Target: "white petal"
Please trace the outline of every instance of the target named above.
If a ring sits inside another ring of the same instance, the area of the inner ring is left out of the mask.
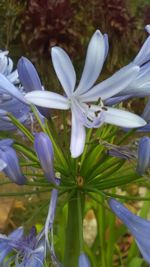
[[[141,65],[148,61],[149,59],[150,61],[150,36],[148,36],[148,37],[145,41],[139,52],[135,58],[134,61],[135,64]]]
[[[107,123],[117,125],[117,126],[133,128],[140,127],[146,125],[146,122],[140,117],[130,112],[122,110],[109,107],[105,107],[107,108],[107,111],[105,113],[105,117],[104,121]]]
[[[75,158],[81,155],[83,151],[85,143],[86,135],[85,127],[81,124],[74,112],[72,112],[72,122],[71,137],[71,141],[70,148],[72,157]]]
[[[138,73],[140,69],[139,67],[131,63],[131,64],[128,65],[122,68],[109,78],[100,83],[92,88],[86,93],[81,96],[81,100],[84,101],[95,101],[99,99],[97,98],[102,98],[100,99],[104,100],[113,96],[114,95],[115,95],[124,89],[134,80]]]
[[[150,24],[149,24],[145,26],[145,29],[149,35],[150,33]]]
[[[84,67],[81,79],[78,86],[76,90],[76,94],[81,94],[84,92],[85,92],[94,84],[98,77],[101,71],[104,61],[105,57],[105,53],[107,49],[105,49],[105,41],[103,36],[99,30],[97,30],[93,35],[88,46],[86,58]]]
[[[12,72],[7,76],[7,77],[10,82],[13,83],[19,81],[18,78],[18,71],[16,70]]]
[[[0,73],[0,89],[4,92],[10,94],[12,96],[13,96],[22,102],[27,104],[25,99],[23,95],[18,89],[18,88],[15,87],[4,75]]]
[[[30,92],[25,95],[25,98],[31,103],[41,107],[52,108],[57,109],[61,109],[66,110],[70,108],[69,102],[67,98],[56,93],[47,91],[42,91],[38,90],[36,91]]]
[[[1,158],[0,161],[0,171],[2,171],[7,165]]]
[[[59,80],[67,95],[69,97],[71,96],[75,86],[76,80],[76,76],[74,68],[70,59],[66,52],[61,48],[59,47],[53,47],[51,52],[52,60],[54,68]]]

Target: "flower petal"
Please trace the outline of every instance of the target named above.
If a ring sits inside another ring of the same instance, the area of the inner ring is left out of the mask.
[[[149,237],[150,233],[150,221],[144,219],[134,214],[130,211],[124,206],[119,202],[114,199],[110,199],[109,201],[109,205],[112,210],[119,218],[129,229],[135,238],[137,244],[145,260],[149,263],[150,263],[150,253],[149,255],[150,247],[150,241],[148,237]]]
[[[45,175],[49,182],[55,183],[55,177],[53,165],[53,160],[54,156],[53,147],[50,139],[48,135],[43,132],[42,132],[35,134],[34,144],[34,148],[35,150],[41,165],[45,174]]]
[[[56,73],[61,84],[64,89],[67,96],[70,97],[72,94],[73,93],[76,81],[76,76],[74,68],[70,59],[66,52],[61,48],[59,47],[53,47],[51,53],[53,65]]]
[[[0,89],[4,92],[9,94],[13,96],[22,102],[26,104],[27,104],[27,103],[22,93],[8,80],[5,76],[0,73]]]
[[[81,96],[81,100],[86,102],[91,101],[97,101],[99,97],[100,98],[103,100],[104,100],[113,96],[114,95],[115,95],[124,89],[134,80],[138,73],[140,69],[139,67],[134,65],[135,64],[130,63],[130,64],[122,68],[109,78],[100,83],[92,88],[86,93]]]
[[[107,111],[105,113],[105,117],[104,121],[107,123],[112,124],[123,127],[135,128],[138,127],[143,126],[147,123],[142,118],[130,112],[122,110],[109,107],[106,107]]]
[[[25,97],[29,102],[38,106],[44,107],[57,109],[61,109],[66,110],[70,108],[69,102],[67,98],[56,93],[47,91],[41,91],[37,90],[39,91],[34,91],[26,94]]]
[[[36,90],[42,90],[42,86],[37,72],[34,66],[27,58],[23,57],[21,57],[18,62],[17,69],[18,69],[19,77],[20,80],[26,92],[28,92]]]
[[[0,150],[0,157],[7,165],[3,170],[6,175],[14,182],[20,185],[24,184],[26,183],[26,179],[24,175],[21,172],[17,155],[14,149],[10,147],[2,147],[2,150]]]
[[[2,171],[7,165],[1,158],[0,161],[0,171]]]
[[[102,69],[105,58],[105,53],[107,49],[105,51],[105,42],[104,37],[98,29],[93,35],[90,41],[88,46],[86,58],[84,67],[81,79],[78,86],[76,90],[76,96],[78,93],[78,95],[83,93],[87,91],[93,85],[97,79]]]
[[[150,60],[150,36],[148,36],[148,37],[145,41],[143,45],[135,58],[133,62],[138,65],[141,65],[145,63]]]
[[[85,127],[81,124],[76,115],[74,111],[72,111],[72,122],[71,137],[71,141],[70,148],[72,157],[75,158],[81,155],[83,151],[85,143],[86,135]]]

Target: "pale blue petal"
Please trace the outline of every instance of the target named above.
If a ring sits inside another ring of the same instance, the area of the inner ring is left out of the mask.
[[[26,104],[27,104],[27,102],[24,97],[22,93],[7,79],[4,75],[0,73],[0,87],[4,92],[9,94],[13,96],[22,102]]]
[[[122,110],[109,107],[105,107],[107,108],[107,111],[105,111],[105,117],[104,121],[107,123],[115,125],[122,127],[136,128],[137,127],[143,126],[147,123],[143,119],[135,114],[132,113],[127,111]]]
[[[86,135],[85,127],[80,123],[80,121],[74,111],[72,111],[72,120],[71,137],[71,141],[70,148],[72,157],[75,158],[81,155],[83,151],[85,143]]]
[[[17,155],[14,149],[8,146],[9,147],[2,147],[0,151],[0,157],[7,165],[3,170],[7,177],[8,175],[9,179],[18,184],[21,185],[26,183],[26,179],[24,175],[21,172]]]
[[[42,90],[42,86],[37,72],[34,66],[27,58],[23,57],[21,57],[18,62],[17,69],[18,69],[19,77],[20,80],[26,92],[28,92],[36,90]]]
[[[66,110],[70,108],[70,106],[69,102],[67,98],[56,93],[47,91],[32,91],[34,92],[27,93],[25,96],[26,99],[31,103],[41,107],[51,108],[58,109]]]
[[[55,177],[53,165],[54,155],[52,143],[48,135],[43,132],[42,132],[35,134],[34,144],[34,148],[35,150],[41,165],[46,177],[47,178],[49,182],[55,183]]]
[[[77,95],[81,94],[88,91],[89,88],[94,84],[98,77],[102,69],[105,58],[105,53],[107,49],[107,47],[105,50],[105,41],[103,36],[99,30],[97,30],[93,35],[90,41],[88,46],[87,53],[86,57],[85,64],[81,78],[81,79],[75,93]]]
[[[150,24],[149,24],[145,26],[145,30],[149,33],[147,34],[150,34]]]
[[[128,227],[130,231],[133,235],[140,250],[145,260],[149,263],[150,263],[150,252],[149,254],[150,248],[150,241],[148,237],[150,236],[150,221],[144,219],[131,213],[128,209],[119,202],[114,199],[110,199],[109,201],[109,205],[113,212],[118,216],[120,220],[122,220],[124,224]]]
[[[71,96],[74,90],[76,81],[76,76],[74,68],[70,59],[66,52],[61,48],[59,47],[53,47],[51,52],[52,60],[55,71],[62,86],[65,91],[66,95],[69,97]]]
[[[8,75],[7,74],[7,79],[12,83],[14,83],[19,82],[18,75],[18,71],[16,70],[12,72]]]
[[[0,173],[7,165],[1,158],[0,161]]]
[[[91,267],[91,265],[87,256],[85,253],[81,253],[79,257],[79,262],[78,267]]]
[[[145,41],[143,45],[135,58],[133,62],[138,65],[141,65],[145,63],[150,60],[150,36],[148,36],[148,37]]]
[[[122,68],[117,72],[109,78],[100,83],[92,88],[86,93],[81,96],[81,100],[86,102],[93,101],[97,101],[99,97],[100,98],[105,101],[108,97],[109,98],[123,90],[134,80],[138,73],[140,69],[139,67],[134,65],[132,63]]]

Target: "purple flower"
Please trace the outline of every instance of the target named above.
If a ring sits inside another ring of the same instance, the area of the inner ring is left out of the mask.
[[[3,263],[6,256],[12,251],[13,251],[13,241],[18,242],[22,237],[24,232],[22,227],[20,227],[18,228],[9,235],[8,236],[8,237],[5,235],[0,234],[0,264],[2,264]]]
[[[150,167],[150,138],[145,136],[146,137],[142,137],[139,142],[138,149],[138,155],[137,172],[141,175],[143,175],[148,168]]]
[[[1,73],[6,77],[7,77],[8,80],[13,83],[18,83],[19,79],[18,81],[18,74],[17,70],[14,70],[13,72],[13,63],[12,59],[8,56],[9,51],[0,51],[0,73]]]
[[[20,168],[18,159],[17,155],[15,151],[11,146],[11,145],[13,141],[10,139],[0,140],[0,159],[6,164],[4,165],[2,170],[8,178],[19,185],[22,185],[26,183],[26,179],[24,175],[22,173]]]
[[[45,251],[44,240],[38,240],[38,236],[36,236],[36,231],[35,227],[32,228],[30,232],[27,236],[24,235],[24,231],[22,226],[9,235],[7,236],[1,234],[0,237],[0,263],[7,263],[7,258],[5,261],[5,257],[11,252],[12,252],[12,256],[8,259],[8,262],[13,259],[15,262],[15,266],[20,267],[28,267],[30,266],[43,267],[43,263],[45,255]]]
[[[35,136],[34,143],[34,148],[39,159],[41,165],[46,177],[47,178],[49,182],[55,183],[55,176],[53,167],[53,163],[54,155],[52,143],[48,135],[43,132],[39,133],[38,132]]]
[[[147,25],[145,28],[149,35],[142,46],[140,50],[132,62],[140,67],[140,70],[137,76],[129,83],[127,87],[125,87],[122,91],[118,93],[114,96],[112,98],[108,99],[106,103],[111,104],[115,104],[120,102],[126,99],[134,97],[139,97],[150,96],[150,29],[150,25]]]
[[[127,227],[130,231],[132,235],[133,235],[140,250],[145,260],[150,264],[150,238],[149,240],[150,232],[150,221],[144,219],[136,215],[131,212],[123,205],[119,202],[114,199],[110,199],[109,201],[109,205],[112,210],[117,216]]]
[[[124,127],[137,127],[145,125],[144,120],[132,113],[104,106],[102,102],[126,88],[137,75],[139,71],[139,67],[132,63],[122,69],[106,80],[94,86],[94,84],[100,73],[104,63],[108,50],[108,43],[107,36],[102,34],[98,29],[93,35],[88,46],[84,69],[78,86],[76,88],[76,74],[70,58],[62,48],[58,47],[52,47],[52,60],[55,71],[62,86],[65,92],[65,97],[56,93],[47,91],[36,91],[26,94],[26,99],[37,106],[66,110],[71,109],[72,115],[72,123],[70,149],[72,157],[76,158],[82,154],[84,148],[86,136],[85,127],[92,128],[101,126],[104,122]],[[89,103],[94,102],[94,105]]]
[[[34,66],[31,62],[30,60],[29,60],[25,57],[21,57],[18,62],[17,69],[18,69],[19,77],[20,80],[24,90],[26,93],[29,92],[37,90],[39,90],[43,91],[44,89],[44,88],[41,83],[40,79],[36,70]],[[38,107],[39,112],[45,117],[49,117],[50,116],[50,112],[49,109],[40,107]]]

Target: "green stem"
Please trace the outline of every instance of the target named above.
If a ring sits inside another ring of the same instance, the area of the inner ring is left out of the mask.
[[[81,225],[82,223],[82,207],[81,200],[82,202],[81,195],[79,192],[75,191],[68,204],[68,215],[66,233],[66,242],[65,246],[64,265],[66,267],[78,267],[78,260],[80,252],[80,249],[82,249],[83,243],[82,229],[83,225]]]
[[[100,240],[100,248],[101,262],[101,266],[104,267],[108,267],[106,261],[106,250],[105,233],[105,210],[104,205],[99,205],[98,210],[98,215],[97,219],[98,223],[99,236]],[[99,197],[101,202],[104,203],[104,198],[101,194]]]
[[[109,267],[113,267],[113,255],[114,251],[115,239],[115,217],[113,213],[109,213],[108,215],[109,231],[109,236],[107,250],[107,263]],[[115,189],[112,189],[113,192],[115,192]]]

